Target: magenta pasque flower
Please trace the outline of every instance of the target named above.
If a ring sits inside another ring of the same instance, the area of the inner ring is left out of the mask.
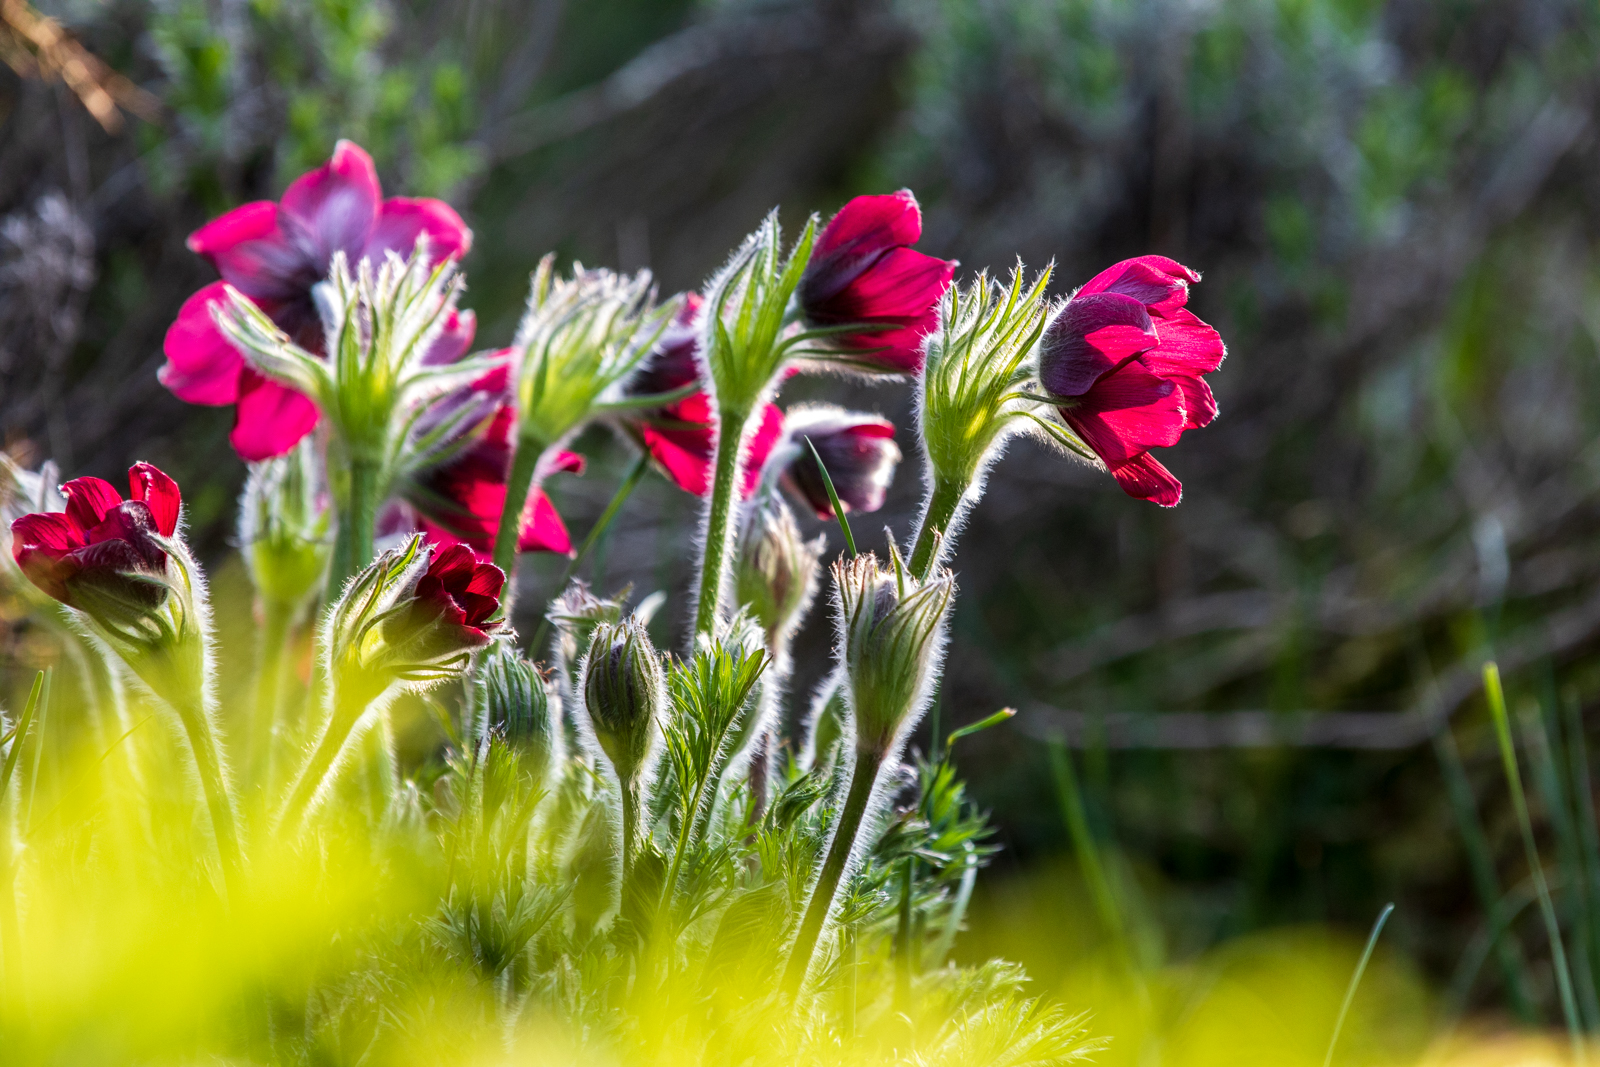
[[[787,414],[788,460],[780,477],[782,484],[808,504],[820,519],[834,518],[832,503],[817,464],[805,442],[808,438],[823,463],[846,512],[871,512],[880,509],[902,453],[894,441],[895,426],[880,416],[848,411],[829,405],[805,405],[792,408]]]
[[[313,288],[326,278],[335,252],[344,252],[353,269],[365,258],[380,264],[389,251],[408,258],[422,238],[435,259],[458,257],[469,251],[472,235],[457,213],[441,200],[383,197],[372,160],[364,150],[349,141],[339,141],[329,163],[292,181],[280,200],[248,203],[211,221],[189,236],[187,247],[209,259],[223,277],[188,298],[166,336],[160,381],[181,399],[195,404],[236,406],[232,445],[242,457],[253,462],[284,454],[315,427],[320,415],[310,399],[259,374],[224,336],[213,319],[212,306],[222,302],[229,284],[253,302],[300,347],[320,355],[324,349],[323,328],[312,297]],[[469,349],[476,328],[472,312],[453,312],[427,358],[429,362],[453,362]]]
[[[1175,445],[1185,431],[1209,425],[1219,409],[1203,375],[1218,369],[1226,350],[1217,332],[1186,309],[1189,285],[1200,280],[1199,274],[1166,257],[1146,256],[1120,262],[1097,275],[1066,303],[1045,331],[1040,347],[1040,382],[1052,396],[1069,399],[1058,408],[1063,419],[1101,460],[1128,495],[1171,507],[1181,500],[1182,484],[1148,450]]]
[[[509,387],[509,367],[503,364],[438,402],[417,427],[424,433],[445,418],[463,417],[463,408],[476,408],[461,419],[472,439],[446,449],[447,459],[413,476],[402,491],[406,503],[417,512],[418,526],[437,548],[465,543],[483,561],[490,559],[508,488],[515,410]],[[541,487],[528,494],[518,552],[551,552],[570,555],[574,551],[569,533],[556,508]],[[584,457],[565,450],[542,457],[537,481],[557,472],[583,473]]]
[[[125,500],[112,484],[95,476],[75,479],[61,487],[67,503],[64,511],[23,515],[12,523],[13,557],[24,574],[40,589],[62,603],[94,613],[113,605],[136,613],[161,607],[169,591],[164,579],[167,555],[159,539],[171,538],[176,531],[181,505],[180,490],[171,478],[149,463],[138,463],[129,469],[130,499]]]
[[[686,491],[702,497],[710,492],[715,454],[715,416],[710,395],[702,388],[685,398],[645,412],[633,422],[645,449],[672,481]],[[693,322],[704,302],[699,294],[689,294],[676,320],[665,332],[647,366],[635,378],[628,391],[635,397],[672,392],[702,379],[698,358],[698,335]],[[747,443],[743,495],[747,498],[755,491],[762,467],[783,434],[784,414],[776,405],[767,403]]]
[[[505,574],[493,564],[480,562],[469,547],[457,544],[436,550],[429,562],[428,568],[415,587],[411,610],[414,617],[445,626],[459,645],[477,647],[488,643],[491,634],[504,624],[494,618],[499,608],[499,598],[505,582]]]
[[[812,326],[827,327],[859,323],[873,328],[832,338],[863,369],[892,374],[915,374],[922,366],[922,338],[936,326],[936,305],[952,279],[957,263],[926,255],[909,247],[920,239],[922,230],[920,207],[909,189],[892,194],[855,196],[834,216],[819,235],[798,289],[798,301]]]

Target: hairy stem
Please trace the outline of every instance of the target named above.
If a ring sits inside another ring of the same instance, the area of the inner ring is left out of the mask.
[[[338,518],[334,548],[327,581],[325,602],[331,604],[337,601],[347,580],[368,565],[373,557],[374,526],[383,491],[380,463],[372,458],[352,456],[349,461],[350,489]]]
[[[741,456],[741,445],[748,413],[721,410],[719,417],[714,478],[703,547],[694,635],[710,633],[717,622],[721,606],[733,533],[733,519],[736,509]]]
[[[639,813],[642,802],[642,784],[636,776],[630,780],[621,782],[622,846],[621,890],[626,900],[627,887],[631,878],[638,835]]]
[[[275,751],[281,727],[279,717],[291,659],[286,653],[298,606],[272,598],[264,598],[261,605],[261,625],[255,669],[255,702],[251,733],[247,781],[255,789],[268,796],[271,792]]]
[[[937,563],[940,555],[949,551],[951,526],[968,486],[950,481],[935,474],[932,489],[924,508],[909,562],[910,572],[920,580],[926,580]]]
[[[854,847],[882,762],[881,754],[861,750],[856,756],[850,787],[834,836],[789,955],[783,983],[786,994],[793,996],[799,993],[810,968],[820,934],[834,904],[838,886]]]
[[[383,686],[376,680],[363,675],[336,680],[332,711],[316,747],[300,772],[290,796],[277,820],[280,831],[291,834],[297,832],[312,804],[331,775],[334,763],[360,718],[383,693]]]
[[[193,699],[178,699],[170,701],[178,715],[193,753],[202,790],[209,812],[222,865],[225,884],[231,901],[239,901],[242,888],[242,858],[232,800],[226,784],[224,760],[209,711],[197,694]]]
[[[494,544],[493,561],[507,576],[507,592],[514,588],[513,581],[523,514],[528,497],[533,488],[539,459],[544,445],[530,437],[519,434],[516,438],[505,498]]]

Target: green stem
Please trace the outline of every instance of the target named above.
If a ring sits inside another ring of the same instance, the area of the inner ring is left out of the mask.
[[[543,451],[543,445],[530,437],[518,434],[507,483],[507,491],[493,548],[493,562],[506,574],[508,593],[512,588],[523,515],[528,497],[533,488],[539,459]]]
[[[719,425],[713,486],[703,548],[694,635],[712,632],[719,617],[732,539],[735,531],[732,522],[736,507],[741,459],[741,444],[748,413],[723,410],[719,412]]]
[[[316,747],[297,777],[295,785],[277,821],[279,830],[289,835],[297,832],[313,802],[328,779],[335,760],[363,713],[382,696],[384,689],[377,680],[359,674],[356,678],[340,679],[335,686],[332,711]]]
[[[920,521],[909,564],[912,574],[922,581],[928,579],[940,556],[950,551],[950,532],[952,523],[969,486],[951,482],[935,474],[933,486]]]
[[[264,795],[271,796],[275,749],[281,729],[280,712],[290,660],[286,653],[298,606],[271,598],[264,598],[262,604],[262,624],[259,636],[256,666],[255,702],[249,754],[248,783]]]
[[[826,920],[832,910],[840,881],[853,849],[873,791],[882,761],[882,755],[869,751],[857,752],[850,786],[837,828],[790,953],[783,981],[784,988],[789,996],[798,995],[810,970],[817,943]]]
[[[173,700],[172,705],[177,713],[191,747],[202,789],[211,819],[229,899],[236,903],[242,900],[242,857],[231,796],[226,786],[223,756],[214,731],[212,717],[198,698],[191,700]]]
[[[374,530],[376,515],[383,493],[380,462],[364,457],[351,457],[349,461],[350,490],[338,518],[334,548],[327,581],[325,601],[329,604],[337,602],[348,579],[366,567],[373,558]]]
[[[640,482],[648,469],[649,454],[641,454],[630,469],[608,504],[563,572],[557,586],[557,594],[563,592],[578,568],[601,538],[625,502]],[[529,653],[536,656],[549,627],[549,618],[546,614],[541,619],[532,639],[527,646]]]
[[[621,783],[622,835],[622,869],[620,886],[625,901],[632,873],[635,848],[638,836],[639,812],[642,803],[641,784],[636,778]]]

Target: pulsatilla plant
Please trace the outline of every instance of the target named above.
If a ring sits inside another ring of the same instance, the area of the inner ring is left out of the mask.
[[[30,1063],[82,1055],[73,1035],[95,1032],[99,1060],[211,1057],[265,1063],[527,1062],[1062,1064],[1096,1046],[1081,1017],[1028,995],[1017,967],[949,965],[977,872],[995,847],[954,763],[954,741],[1008,717],[997,712],[918,749],[914,740],[937,689],[957,584],[949,561],[988,469],[1015,436],[1043,438],[1106,470],[1129,494],[1174,504],[1177,480],[1148,453],[1211,421],[1221,340],[1185,307],[1194,272],[1156,256],[1117,265],[1056,304],[1044,295],[1050,273],[952,285],[955,263],[920,252],[921,212],[909,191],[855,199],[787,244],[771,214],[699,291],[661,299],[649,276],[539,263],[523,323],[509,347],[469,357],[474,326],[457,261],[471,234],[444,204],[381,197],[365,153],[344,143],[326,167],[198,232],[191,244],[223,273],[179,313],[162,378],[181,398],[238,405],[247,480],[237,527],[257,617],[254,685],[223,690],[206,582],[183,537],[180,488],[149,463],[129,470],[129,491],[0,456],[0,597],[38,616],[63,665],[0,730],[0,1045]],[[509,610],[520,554],[576,551],[542,484],[551,472],[582,468],[568,444],[587,426],[607,427],[635,461],[585,545],[592,543],[652,468],[703,500],[693,622],[672,654],[659,592],[641,600],[573,578],[543,610]],[[778,400],[790,376],[821,371],[910,380],[920,404],[910,440],[879,414]],[[882,554],[858,553],[849,521],[878,509],[903,455],[920,455],[928,498],[916,524]],[[816,694],[794,694],[796,632],[818,613],[834,628],[834,653]],[[54,955],[76,937],[98,945],[68,977]],[[822,522],[838,522],[848,551],[829,565]],[[190,995],[149,998],[145,974],[161,974]],[[172,720],[172,738],[139,728],[150,717]]]

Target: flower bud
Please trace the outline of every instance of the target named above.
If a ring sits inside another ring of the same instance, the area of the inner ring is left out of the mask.
[[[476,726],[481,741],[497,736],[531,759],[536,774],[541,778],[560,757],[559,704],[553,700],[548,684],[536,665],[521,656],[511,640],[499,639],[492,642],[476,665],[472,692]]]
[[[623,784],[636,783],[647,764],[659,737],[660,723],[666,704],[666,679],[660,658],[653,646],[643,624],[635,617],[617,624],[605,623],[597,627],[583,669],[583,700],[597,741]]]
[[[894,441],[895,425],[880,416],[850,412],[832,405],[799,405],[787,411],[785,428],[789,443],[786,465],[780,476],[783,485],[807,503],[820,519],[833,519],[833,508],[816,458],[820,458],[846,512],[874,512],[881,507],[902,453]],[[807,439],[817,452],[813,457]]]
[[[547,618],[556,633],[552,653],[558,672],[566,680],[570,696],[577,697],[577,673],[582,655],[589,647],[596,628],[602,624],[619,622],[622,617],[624,601],[630,591],[625,588],[617,598],[598,598],[583,579],[574,579],[568,586],[547,608]]]
[[[160,616],[174,587],[168,576],[169,549],[176,532],[182,500],[176,482],[150,464],[140,463],[129,469],[131,499],[125,500],[110,483],[95,477],[78,478],[62,487],[65,511],[25,514],[11,523],[13,559],[34,585],[65,605],[81,610],[114,635],[137,642],[154,641],[173,631],[173,621]]]
[[[832,569],[838,593],[840,637],[856,730],[858,751],[885,757],[927,706],[942,652],[944,618],[954,590],[953,577],[946,570],[919,584],[896,557],[894,571],[882,570],[874,554],[837,562]]]
[[[312,442],[308,437],[284,456],[252,464],[240,506],[239,541],[254,585],[264,599],[288,605],[300,605],[319,589],[330,552],[328,494],[321,482]]]
[[[747,607],[766,634],[769,648],[781,643],[798,622],[816,589],[820,557],[827,539],[803,540],[792,511],[778,496],[769,494],[755,501],[744,520],[736,566],[737,602]]]
[[[458,544],[432,554],[416,535],[401,546],[383,555],[351,581],[329,618],[332,655],[380,681],[438,682],[462,675],[474,652],[486,645],[503,623],[495,619],[505,575],[492,565],[478,562],[470,548]]]

